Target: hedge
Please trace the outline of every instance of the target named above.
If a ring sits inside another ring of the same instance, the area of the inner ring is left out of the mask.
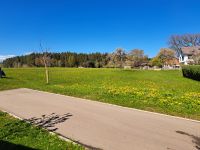
[[[200,65],[189,65],[187,66],[182,66],[182,70],[183,76],[189,78],[200,81]]]

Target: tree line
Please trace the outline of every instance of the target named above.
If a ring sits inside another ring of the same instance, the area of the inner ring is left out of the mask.
[[[128,66],[132,68],[137,68],[143,66],[156,66],[161,67],[165,65],[165,64],[170,62],[174,63],[171,60],[175,59],[175,53],[173,50],[166,48],[162,48],[156,57],[152,58],[150,58],[146,55],[145,55],[143,50],[139,49],[134,49],[127,52],[123,49],[122,48],[118,48],[112,53],[92,53],[90,54],[65,52],[67,53],[52,53],[48,52],[40,53],[33,53],[28,55],[22,56],[18,56],[11,58],[9,58],[3,61],[3,66],[6,67],[10,68],[29,67],[43,67],[46,65],[49,67],[75,67],[96,68],[100,68],[104,67],[113,68],[122,68],[126,66]],[[45,60],[44,58],[45,55]]]
[[[11,58],[9,58],[3,61],[3,66],[6,67],[44,67],[46,63],[47,67],[78,67],[95,68],[108,67],[117,68],[121,68],[125,66],[136,67],[140,67],[145,65],[162,67],[165,65],[173,65],[179,56],[181,52],[181,47],[187,47],[200,46],[200,34],[185,34],[181,35],[172,35],[169,39],[169,48],[161,48],[157,55],[151,59],[145,54],[143,50],[139,49],[134,49],[127,52],[122,48],[118,48],[112,53],[89,53],[91,54],[83,53],[74,53],[70,52],[56,53],[49,52],[37,53],[33,53],[28,55],[22,56],[18,56]],[[194,57],[195,63],[200,65],[200,53]],[[46,56],[44,63],[44,56]]]
[[[10,68],[25,67],[44,67],[45,65],[43,58],[44,54],[45,55],[47,56],[45,61],[47,62],[48,67],[79,67],[94,68],[111,67],[115,68],[119,67],[124,67],[125,65],[129,65],[133,67],[137,67],[141,65],[143,63],[148,63],[149,59],[147,55],[145,55],[143,50],[135,49],[128,52],[125,52],[125,50],[121,48],[117,48],[113,53],[92,53],[88,54],[84,53],[74,53],[70,52],[58,53],[47,52],[41,53],[33,53],[28,55],[22,56],[18,56],[11,58],[9,58],[3,61],[3,66],[6,67]]]
[[[47,55],[46,61],[49,68],[50,67],[97,67],[97,68],[101,67],[106,64],[106,58],[107,54],[95,53],[88,54],[80,53],[81,54],[68,52],[60,53],[45,52],[43,53],[33,53],[28,55],[22,56],[18,56],[11,58],[9,58],[3,61],[3,66],[6,67],[44,67],[44,63],[43,58],[44,54]]]

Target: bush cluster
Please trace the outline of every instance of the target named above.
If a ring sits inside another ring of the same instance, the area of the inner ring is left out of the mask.
[[[188,66],[182,66],[182,70],[183,76],[189,78],[200,81],[200,65],[190,65]]]

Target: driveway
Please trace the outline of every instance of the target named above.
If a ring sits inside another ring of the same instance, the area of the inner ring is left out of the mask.
[[[16,90],[2,91],[0,93],[0,109],[11,113],[23,119],[27,119],[31,122],[44,127],[48,129],[87,146],[93,149],[118,150],[193,150],[197,150],[200,146],[200,122],[186,119],[153,113],[111,105],[93,101],[61,95],[27,89],[14,89]]]

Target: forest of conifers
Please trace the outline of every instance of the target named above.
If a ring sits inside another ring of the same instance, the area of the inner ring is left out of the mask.
[[[87,54],[82,53],[78,54],[79,53],[64,52],[66,53],[48,53],[48,66],[53,67],[94,67],[92,68],[96,67],[98,68],[106,65],[107,63],[107,59],[106,59],[108,54],[95,53]],[[7,59],[3,61],[3,66],[6,67],[42,67],[44,66],[43,59],[43,54],[41,53],[33,53],[28,55],[22,56],[18,56],[10,58]]]

